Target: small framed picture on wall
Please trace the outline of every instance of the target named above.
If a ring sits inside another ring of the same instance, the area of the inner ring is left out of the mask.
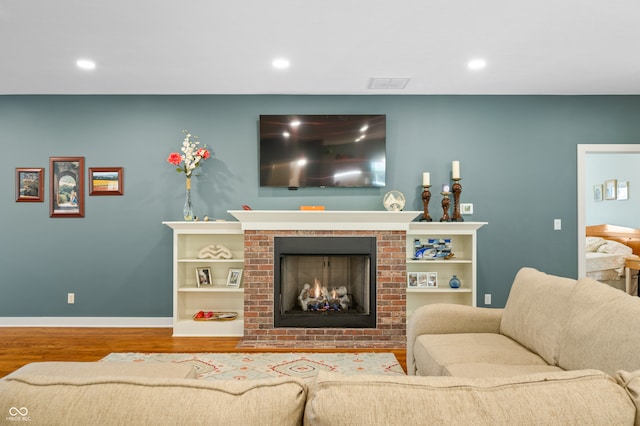
[[[628,189],[628,181],[622,181],[617,183],[617,200],[628,200],[629,196]]]
[[[594,195],[594,201],[603,201],[603,185],[601,184],[597,184],[599,185],[594,185],[593,189]]]
[[[84,217],[84,157],[50,157],[50,217]]]
[[[89,193],[91,196],[110,195],[123,195],[123,167],[94,167],[89,169],[89,181],[90,189]]]
[[[605,200],[616,200],[617,198],[617,180],[613,179],[615,180],[609,180],[605,181]]]
[[[16,168],[16,202],[44,202],[44,168]]]

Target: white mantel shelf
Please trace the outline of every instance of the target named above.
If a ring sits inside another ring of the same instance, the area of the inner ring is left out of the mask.
[[[419,211],[327,211],[271,210],[231,210],[227,212],[235,217],[241,224],[243,230],[407,230],[409,223],[423,212]]]

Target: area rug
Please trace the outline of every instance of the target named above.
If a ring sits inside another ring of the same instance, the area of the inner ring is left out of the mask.
[[[404,371],[392,353],[111,353],[100,361],[121,362],[158,362],[187,363],[192,365],[196,370],[198,379],[210,380],[223,379],[241,380],[288,376],[299,378],[308,382],[312,382],[319,371],[328,371],[349,374],[405,375]]]

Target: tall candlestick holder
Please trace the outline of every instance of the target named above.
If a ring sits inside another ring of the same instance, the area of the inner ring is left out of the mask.
[[[456,222],[463,222],[464,220],[460,212],[460,196],[462,191],[462,187],[460,183],[461,178],[453,178],[454,183],[452,186],[452,190],[454,201],[454,209],[453,216],[451,221]]]
[[[433,220],[432,219],[429,214],[428,207],[429,202],[431,197],[431,194],[429,189],[432,185],[423,185],[424,191],[423,189],[422,196],[424,212],[421,221],[431,222]]]
[[[444,191],[440,194],[443,195],[442,203],[443,215],[440,219],[440,222],[448,222],[450,221],[449,210],[450,204],[450,200],[449,198],[450,192],[444,192]]]

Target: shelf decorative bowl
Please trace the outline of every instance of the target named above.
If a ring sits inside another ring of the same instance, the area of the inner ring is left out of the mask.
[[[224,312],[204,311],[200,311],[193,316],[193,320],[198,321],[230,321],[235,320],[238,316],[238,312]]]

